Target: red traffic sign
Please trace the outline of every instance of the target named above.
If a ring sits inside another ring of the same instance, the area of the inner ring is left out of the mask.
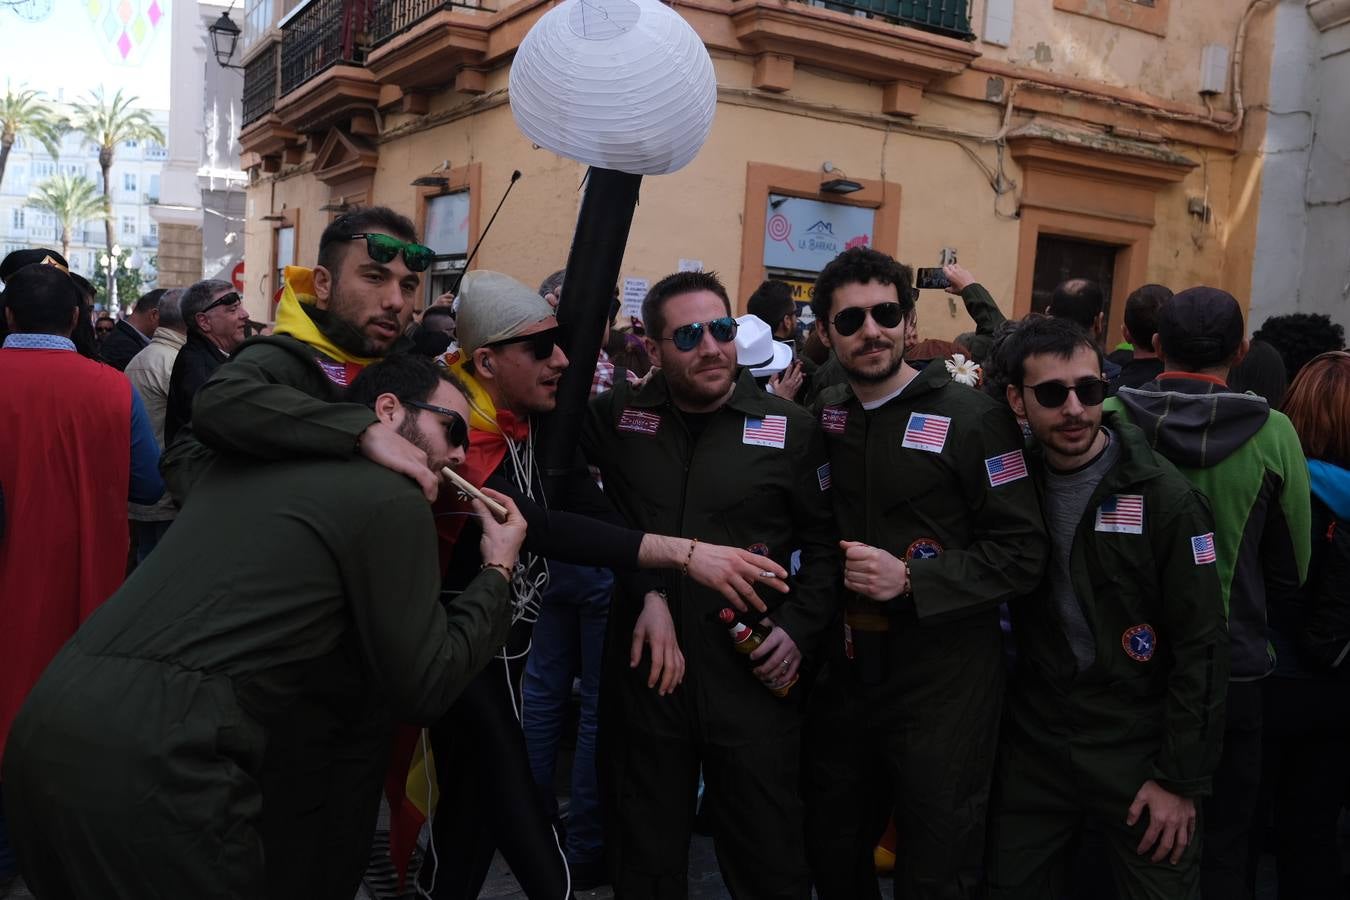
[[[235,289],[240,292],[244,291],[245,287],[244,277],[245,271],[245,264],[241,259],[233,268],[231,272],[230,279]]]

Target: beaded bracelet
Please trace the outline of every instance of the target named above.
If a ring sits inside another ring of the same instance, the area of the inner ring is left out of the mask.
[[[696,545],[700,542],[698,538],[692,538],[687,556],[682,568],[682,576],[688,576],[689,569]]]

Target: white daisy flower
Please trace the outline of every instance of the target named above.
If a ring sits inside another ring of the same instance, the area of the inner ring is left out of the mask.
[[[957,353],[944,362],[947,369],[954,381],[968,386],[975,387],[979,385],[982,379],[982,370],[980,365],[966,358],[963,354]]]

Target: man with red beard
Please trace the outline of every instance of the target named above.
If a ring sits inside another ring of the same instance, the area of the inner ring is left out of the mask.
[[[823,390],[815,403],[834,475],[834,507],[844,552],[844,632],[832,646],[809,712],[804,761],[808,852],[818,895],[824,900],[878,897],[872,850],[894,808],[897,835],[896,898],[974,898],[980,888],[985,816],[1004,681],[998,605],[1035,588],[1046,561],[1046,539],[1037,497],[1022,456],[1022,436],[1007,407],[953,380],[940,359],[920,372],[905,362],[904,337],[915,310],[911,271],[883,253],[862,246],[846,251],[826,266],[817,280],[812,303],[824,342],[835,351],[849,382]]]
[[[736,369],[736,327],[725,288],[712,273],[686,272],[666,277],[652,287],[642,306],[648,347],[658,371],[640,388],[623,383],[594,399],[583,432],[583,452],[600,471],[606,492],[632,528],[689,537],[691,559],[710,542],[742,546],[783,565],[799,550],[801,567],[761,623],[767,635],[747,661],[718,617],[727,603],[713,591],[692,582],[690,568],[669,575],[661,592],[641,594],[621,588],[611,608],[601,699],[601,771],[611,816],[606,837],[617,897],[677,898],[687,895],[688,852],[700,765],[710,800],[709,816],[722,875],[734,897],[809,898],[810,888],[802,838],[803,812],[798,782],[804,687],[793,688],[804,661],[813,662],[835,614],[838,555],[830,506],[830,468],[819,428],[802,407],[760,389],[748,371]],[[665,677],[671,659],[683,672],[683,680]],[[644,642],[654,648],[650,661],[641,656]]]

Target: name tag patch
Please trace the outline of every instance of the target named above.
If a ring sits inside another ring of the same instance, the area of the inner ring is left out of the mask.
[[[1020,448],[1001,455],[986,459],[985,464],[989,481],[991,487],[995,487],[1027,477],[1027,471],[1023,454]]]
[[[833,434],[842,434],[846,431],[848,416],[848,410],[841,406],[826,406],[821,410],[820,417],[821,426],[825,432]]]
[[[662,418],[659,414],[632,408],[625,408],[618,422],[618,430],[624,432],[654,435],[658,432]]]
[[[1144,502],[1142,495],[1114,495],[1104,499],[1096,511],[1095,531],[1107,533],[1143,534]]]
[[[831,464],[827,462],[817,468],[816,472],[820,489],[823,492],[829,490],[831,486]]]
[[[949,417],[915,412],[910,415],[903,437],[902,447],[906,448],[940,453],[944,448],[951,420]]]
[[[770,415],[762,418],[746,417],[743,429],[743,444],[747,445],[767,447],[782,449],[785,445],[787,422],[786,417],[781,415]]]
[[[1191,537],[1191,547],[1195,565],[1216,564],[1216,552],[1213,532]]]

